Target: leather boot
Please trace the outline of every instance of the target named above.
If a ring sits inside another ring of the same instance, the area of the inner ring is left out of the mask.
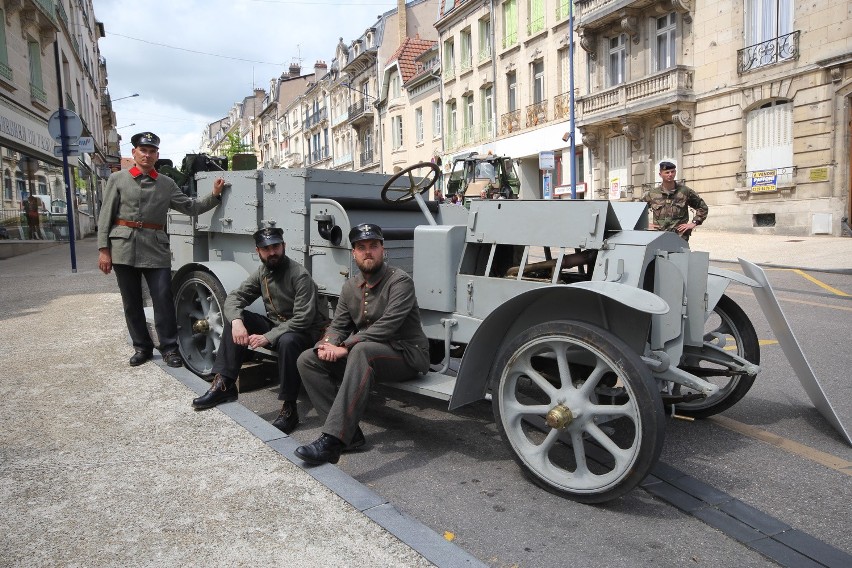
[[[324,433],[315,441],[309,445],[298,447],[294,453],[307,463],[318,465],[318,464],[329,463],[335,464],[339,461],[340,455],[344,448],[343,442],[337,438]]]
[[[277,418],[272,423],[273,426],[285,433],[288,434],[295,430],[299,423],[299,418],[297,410],[297,405],[295,401],[284,401],[282,408]]]
[[[202,410],[212,408],[222,403],[236,401],[238,398],[238,391],[236,385],[236,380],[226,379],[217,373],[208,391],[203,395],[192,400],[192,407],[197,410]]]

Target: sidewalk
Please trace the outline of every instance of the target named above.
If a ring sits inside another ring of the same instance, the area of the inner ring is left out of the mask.
[[[130,350],[114,277],[101,274],[96,267],[96,240],[77,242],[78,273],[72,274],[67,244],[0,261],[0,494],[0,563],[4,566],[278,566],[476,566],[482,563],[420,523],[404,514],[331,464],[304,470],[292,453],[298,444],[239,404],[221,405],[220,410],[196,413],[188,402],[209,385],[185,369],[167,370],[160,359],[133,369],[127,365]]]

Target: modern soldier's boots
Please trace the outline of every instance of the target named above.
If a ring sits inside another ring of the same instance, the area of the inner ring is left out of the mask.
[[[236,380],[223,378],[220,374],[216,374],[209,390],[203,395],[193,400],[192,405],[195,410],[202,410],[212,408],[221,403],[232,402],[238,400],[238,391],[236,385]]]
[[[297,410],[297,406],[295,401],[284,401],[282,408],[277,418],[272,423],[273,426],[285,433],[288,434],[295,430],[299,423],[299,418]]]

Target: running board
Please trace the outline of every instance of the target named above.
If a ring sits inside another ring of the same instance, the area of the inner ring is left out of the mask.
[[[852,446],[852,439],[831,405],[813,372],[787,320],[763,270],[756,265],[741,258],[737,258],[746,276],[757,282],[760,286],[751,288],[763,312],[785,355],[808,396],[816,408],[841,435],[848,444]]]
[[[412,380],[397,382],[381,382],[382,386],[394,388],[442,400],[449,401],[452,395],[456,380],[456,377],[435,372],[430,372]]]

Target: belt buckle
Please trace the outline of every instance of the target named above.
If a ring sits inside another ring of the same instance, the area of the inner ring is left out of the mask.
[[[134,225],[135,227],[140,229],[143,228],[143,222],[141,221],[136,221]]]

